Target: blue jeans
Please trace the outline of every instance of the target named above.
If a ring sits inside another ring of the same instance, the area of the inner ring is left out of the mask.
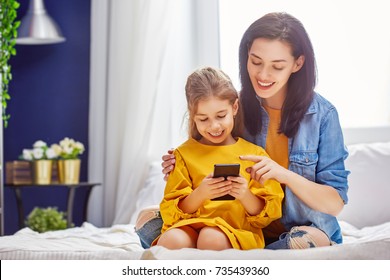
[[[297,249],[312,248],[317,247],[316,243],[315,242],[312,238],[307,232],[307,231],[299,229],[298,227],[294,227],[288,232],[286,232],[280,235],[278,240],[269,244],[264,248],[267,249],[275,250],[284,249]]]
[[[135,230],[140,239],[142,247],[145,249],[150,248],[152,242],[161,234],[161,230],[163,222],[162,218],[159,216],[148,221],[140,228]]]

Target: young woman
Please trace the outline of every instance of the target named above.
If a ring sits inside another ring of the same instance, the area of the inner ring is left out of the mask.
[[[330,245],[342,242],[341,230],[336,217],[348,200],[347,196],[348,184],[347,178],[349,173],[345,168],[344,161],[348,154],[345,146],[336,108],[328,101],[314,91],[316,80],[316,69],[314,52],[309,37],[300,21],[287,13],[270,13],[255,21],[245,32],[240,44],[239,57],[241,85],[240,99],[244,115],[245,139],[264,148],[272,159],[253,155],[244,155],[240,158],[256,163],[246,171],[251,174],[251,178],[261,182],[272,178],[281,183],[285,193],[282,218],[270,224],[263,232],[269,249],[296,249]],[[163,156],[163,173],[167,174],[174,169],[175,159],[172,154]],[[148,235],[144,234],[141,239]]]
[[[263,148],[248,142],[240,137],[236,127],[243,127],[240,123],[238,95],[227,75],[217,69],[206,67],[193,72],[188,78],[186,86],[186,94],[189,117],[189,139],[178,147],[174,152],[176,163],[175,169],[171,173],[167,182],[163,200],[160,205],[161,215],[163,219],[162,234],[153,243],[170,249],[191,248],[218,250],[231,248],[242,249],[264,248],[265,244],[261,229],[280,217],[283,192],[279,183],[272,179],[261,182],[251,179],[249,174],[245,172],[245,168],[250,168],[254,162],[239,159],[239,154],[251,154],[263,157],[268,157]],[[243,175],[235,176],[213,178],[213,164],[227,164],[230,163],[240,163]],[[222,198],[229,194],[233,199],[227,200]]]

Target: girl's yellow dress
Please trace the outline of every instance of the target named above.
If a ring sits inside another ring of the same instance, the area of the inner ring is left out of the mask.
[[[162,233],[172,228],[188,225],[198,229],[206,225],[219,227],[229,238],[233,248],[244,249],[264,248],[264,240],[262,229],[275,220],[280,218],[282,214],[282,201],[284,194],[280,184],[274,180],[269,180],[263,185],[252,179],[245,169],[253,165],[252,161],[243,161],[239,159],[239,155],[259,155],[268,156],[263,149],[239,137],[235,144],[223,146],[211,146],[202,144],[193,139],[189,139],[177,148],[174,152],[176,159],[175,167],[168,178],[163,199],[160,205],[160,209],[163,221]],[[229,163],[240,163],[240,174],[248,180],[248,186],[253,194],[265,199],[265,207],[257,216],[250,216],[238,200],[216,201],[207,200],[196,213],[185,213],[178,208],[178,202],[190,194],[202,181],[208,175],[213,172],[214,164],[226,164]],[[156,244],[157,239],[152,243]]]

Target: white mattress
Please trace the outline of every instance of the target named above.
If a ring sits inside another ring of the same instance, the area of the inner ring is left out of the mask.
[[[70,229],[39,234],[26,227],[11,236],[0,237],[0,260],[15,259],[44,259],[69,259],[73,260],[92,259],[98,260],[109,259],[117,260],[162,259],[168,260],[177,259],[184,260],[199,259],[239,259],[243,260],[248,259],[350,259],[390,259],[390,222],[375,226],[358,229],[345,222],[340,222],[344,238],[344,244],[330,247],[315,248],[303,250],[269,250],[261,249],[242,251],[233,249],[221,251],[213,251],[192,249],[170,250],[157,246],[147,250],[143,249],[135,232],[132,224],[124,225],[118,225],[108,228],[98,228],[86,222],[80,227]]]

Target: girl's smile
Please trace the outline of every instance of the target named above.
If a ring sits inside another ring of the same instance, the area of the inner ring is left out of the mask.
[[[225,131],[221,131],[217,133],[213,133],[211,131],[209,134],[213,137],[220,137],[223,133]]]
[[[199,101],[194,119],[195,124],[198,131],[201,136],[200,142],[209,145],[227,145],[235,143],[235,141],[231,134],[234,126],[234,116],[237,112],[238,108],[238,99],[232,106],[228,100],[223,100],[213,97],[211,97],[204,100]]]

